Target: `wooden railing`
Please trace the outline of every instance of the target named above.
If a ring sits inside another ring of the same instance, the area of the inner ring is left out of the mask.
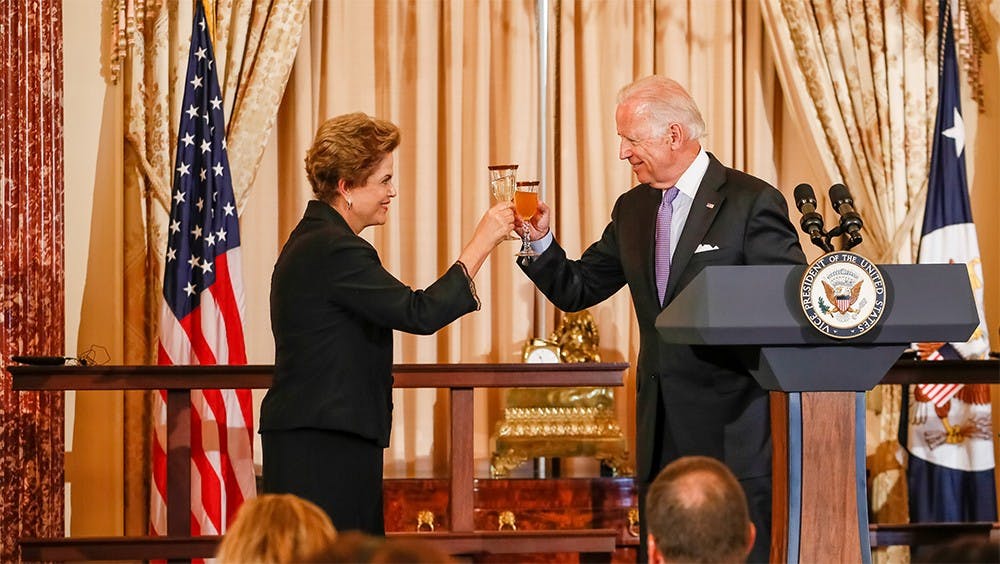
[[[211,557],[218,537],[190,537],[190,393],[191,389],[266,388],[271,384],[273,365],[242,366],[12,366],[13,390],[167,390],[167,538],[134,537],[21,539],[22,559],[31,561],[190,558]],[[473,518],[474,458],[474,392],[475,388],[622,386],[627,363],[521,364],[418,364],[394,365],[394,388],[448,388],[450,396],[450,532],[419,533],[419,537],[452,554],[549,552],[572,551],[608,560],[615,549],[618,532],[613,529],[503,532],[474,531]],[[410,536],[397,532],[389,537]]]
[[[189,394],[191,389],[216,388],[268,388],[274,367],[267,365],[170,367],[148,366],[45,367],[16,366],[8,368],[14,377],[13,390],[168,390],[168,484],[168,538],[131,537],[22,539],[23,560],[91,560],[211,557],[219,537],[190,537],[187,533],[190,525]],[[451,532],[419,533],[451,554],[523,552],[574,552],[605,555],[614,550],[616,532],[611,528],[587,531],[528,531],[515,534],[473,530],[473,389],[480,388],[587,386],[621,386],[626,364],[517,364],[395,365],[395,388],[448,388],[451,395],[450,512],[453,517]],[[898,362],[881,382],[887,384],[947,383],[951,382],[997,384],[1000,379],[1000,360],[978,361]],[[935,544],[966,534],[1000,538],[1000,523],[917,523],[913,524],[870,524],[870,540],[873,547],[901,544]],[[387,537],[410,536],[414,533],[388,533]]]

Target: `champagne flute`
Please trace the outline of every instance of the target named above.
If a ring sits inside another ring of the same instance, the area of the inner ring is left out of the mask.
[[[514,198],[516,177],[517,164],[508,164],[504,165],[490,165],[488,168],[490,175],[490,185],[491,193],[495,201],[500,202],[509,202]],[[508,234],[504,240],[518,240],[518,238]]]
[[[537,211],[538,205],[538,197],[540,181],[525,181],[523,182],[516,182],[514,196],[515,211],[523,223],[523,227],[521,237],[522,243],[521,250],[515,255],[521,257],[533,257],[538,256],[530,244],[530,233],[528,225],[530,221]]]

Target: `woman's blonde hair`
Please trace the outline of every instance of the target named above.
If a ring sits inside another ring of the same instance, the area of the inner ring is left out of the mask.
[[[318,128],[314,141],[305,158],[305,169],[314,193],[319,199],[332,204],[340,178],[346,181],[348,187],[362,185],[386,155],[395,150],[400,141],[399,129],[393,123],[358,112],[343,115],[327,120]]]
[[[336,539],[337,533],[328,515],[313,503],[291,494],[265,494],[247,501],[242,505],[229,529],[224,536],[216,554],[219,563],[284,563],[310,561],[328,549]]]

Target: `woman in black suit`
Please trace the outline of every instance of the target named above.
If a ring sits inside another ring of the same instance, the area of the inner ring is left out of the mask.
[[[331,119],[322,124],[306,157],[306,170],[316,198],[309,202],[303,217],[291,234],[275,265],[270,296],[272,329],[276,346],[274,381],[262,403],[260,423],[263,451],[263,486],[268,493],[293,493],[314,502],[327,512],[338,530],[359,529],[371,534],[384,534],[382,490],[383,449],[390,444],[393,330],[430,335],[462,315],[480,308],[472,280],[491,250],[513,229],[513,207],[508,203],[498,204],[486,212],[456,262],[435,282],[423,290],[413,290],[384,269],[375,249],[358,234],[368,226],[385,224],[389,204],[397,193],[392,181],[393,153],[400,140],[396,125],[358,112]]]

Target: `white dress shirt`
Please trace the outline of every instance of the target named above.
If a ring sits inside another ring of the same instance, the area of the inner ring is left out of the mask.
[[[705,175],[709,164],[709,157],[702,147],[696,157],[674,185],[678,188],[678,194],[672,203],[673,207],[670,240],[670,252],[672,257],[691,208],[694,198]],[[532,248],[539,254],[543,253],[551,244],[553,240],[553,230],[549,229],[548,233],[541,238],[531,243]]]

